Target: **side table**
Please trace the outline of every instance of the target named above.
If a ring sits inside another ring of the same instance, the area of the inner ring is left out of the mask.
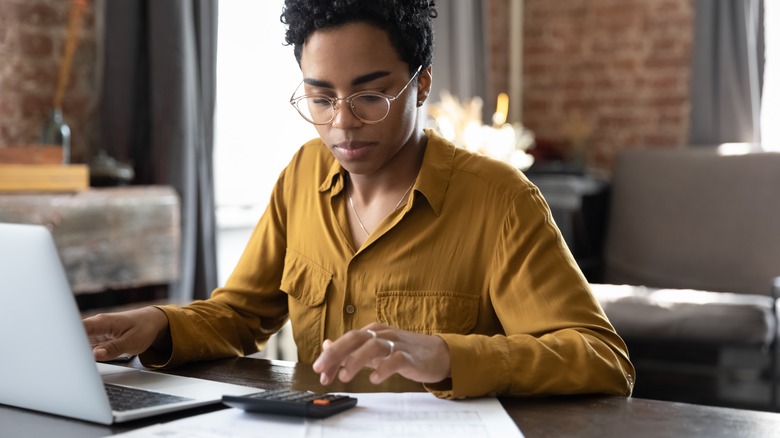
[[[537,173],[530,172],[525,174],[540,190],[550,207],[554,219],[580,268],[590,282],[601,282],[603,277],[603,258],[602,253],[606,230],[610,185],[608,181],[594,176],[571,174]]]

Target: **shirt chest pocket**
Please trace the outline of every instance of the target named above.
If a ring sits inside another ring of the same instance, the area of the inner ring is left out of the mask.
[[[325,308],[324,303],[327,290],[333,275],[328,271],[305,258],[288,250],[285,260],[285,264],[280,289],[288,295],[288,305],[293,334],[298,350],[299,360],[311,363],[316,358],[323,340],[325,318]]]
[[[443,291],[382,291],[377,294],[377,313],[379,321],[400,329],[426,334],[447,333],[468,334],[474,329],[477,320],[479,297],[462,293]]]

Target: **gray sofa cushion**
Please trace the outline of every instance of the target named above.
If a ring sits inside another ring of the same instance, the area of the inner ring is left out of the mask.
[[[778,329],[773,314],[776,304],[772,297],[756,295],[703,291],[686,289],[661,289],[627,285],[591,284],[592,291],[619,334],[627,340],[690,342],[702,344],[768,346]]]
[[[712,148],[688,148],[669,150],[625,150],[618,158],[612,180],[612,192],[607,241],[605,247],[605,270],[604,283],[641,285],[771,296],[773,278],[780,275],[780,153],[756,153],[738,156],[721,156]]]

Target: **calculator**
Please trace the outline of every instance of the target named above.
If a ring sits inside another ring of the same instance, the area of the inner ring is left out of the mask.
[[[279,414],[315,418],[325,418],[356,406],[357,398],[348,396],[328,393],[320,394],[309,391],[286,389],[279,389],[239,396],[231,395],[223,395],[222,400],[224,404],[250,412]]]

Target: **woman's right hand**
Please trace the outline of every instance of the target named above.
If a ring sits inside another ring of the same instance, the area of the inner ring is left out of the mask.
[[[83,323],[90,341],[95,359],[99,361],[106,361],[115,359],[123,354],[135,355],[145,352],[151,347],[159,351],[170,351],[171,344],[168,321],[164,312],[158,308],[150,306],[134,310],[114,313],[100,314],[84,319]]]

